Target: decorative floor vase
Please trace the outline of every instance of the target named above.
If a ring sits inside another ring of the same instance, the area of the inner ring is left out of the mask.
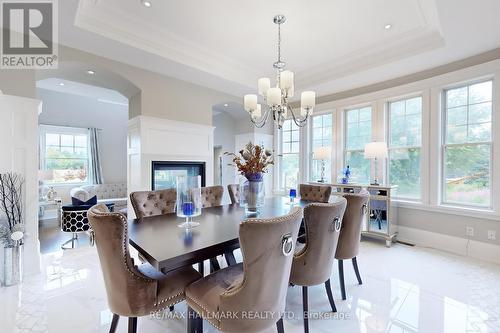
[[[3,248],[2,261],[0,264],[1,273],[0,271],[0,278],[2,286],[9,286],[16,285],[22,282],[22,260],[23,248],[22,244],[17,246],[7,246]]]

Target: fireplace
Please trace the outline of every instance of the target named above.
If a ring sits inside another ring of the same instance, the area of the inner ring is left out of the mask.
[[[172,188],[176,188],[176,176],[201,176],[201,185],[205,187],[205,162],[191,162],[169,161],[153,161],[152,164],[152,185],[151,183],[152,190],[158,190]]]

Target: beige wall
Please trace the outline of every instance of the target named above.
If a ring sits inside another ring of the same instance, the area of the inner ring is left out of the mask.
[[[35,71],[31,70],[0,70],[0,89],[4,94],[32,98],[36,98],[35,79]]]

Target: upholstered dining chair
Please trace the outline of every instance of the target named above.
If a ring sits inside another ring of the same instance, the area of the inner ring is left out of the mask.
[[[202,276],[189,266],[164,274],[160,273],[147,263],[136,267],[128,251],[128,240],[127,221],[124,215],[117,213],[110,213],[104,204],[99,204],[89,208],[88,217],[93,230],[93,238],[96,244],[106,289],[109,307],[113,315],[110,332],[115,332],[120,316],[129,317],[129,332],[137,332],[137,317],[145,316],[164,309],[184,300],[186,286],[200,278]]]
[[[309,333],[308,316],[308,287],[323,284],[325,285],[328,298],[333,312],[337,312],[333,296],[330,281],[338,239],[341,228],[343,216],[346,208],[347,201],[343,198],[335,203],[311,203],[304,207],[304,218],[306,229],[306,239],[305,246],[294,255],[290,279],[290,283],[294,285],[302,286],[303,300],[304,324],[304,332]]]
[[[202,208],[214,207],[222,205],[222,201],[224,189],[223,186],[211,186],[207,187],[202,187],[201,190],[201,194]]]
[[[300,199],[303,201],[315,202],[328,203],[332,192],[332,187],[328,185],[321,185],[299,184],[299,191]],[[299,231],[299,237],[298,239],[299,243],[304,244],[305,242],[305,226],[303,222]]]
[[[171,213],[175,212],[176,198],[176,189],[162,189],[164,190],[146,191],[138,191],[130,193],[130,200],[135,214],[137,218],[141,218]],[[144,263],[148,261],[139,253],[138,256],[140,261]],[[171,310],[173,310],[172,306]]]
[[[332,187],[328,185],[321,185],[299,184],[299,191],[300,199],[304,201],[320,202],[325,203],[329,202],[330,196],[332,192]]]
[[[344,216],[342,227],[340,233],[337,247],[335,257],[338,261],[339,276],[342,298],[344,300],[346,299],[346,295],[344,277],[344,273],[343,260],[353,259],[352,260],[353,267],[359,284],[361,285],[362,281],[357,263],[357,256],[359,252],[359,247],[361,235],[362,225],[368,210],[369,193],[350,194],[345,194],[344,196],[347,201],[347,207]]]
[[[130,197],[131,203],[137,218],[141,218],[149,216],[161,215],[163,214],[172,213],[175,211],[176,197],[176,189],[163,189],[165,190],[145,191],[130,192]]]
[[[239,202],[239,185],[237,184],[229,184],[227,186],[230,198],[232,204],[238,204]]]
[[[302,209],[295,206],[289,214],[275,218],[267,219],[250,218],[245,220],[240,224],[239,235],[241,249],[243,256],[243,263],[225,268],[216,272],[193,283],[186,288],[186,300],[189,307],[189,318],[188,331],[202,333],[202,318],[206,320],[219,330],[223,332],[258,332],[271,327],[276,324],[279,332],[283,332],[283,323],[281,315],[285,309],[286,294],[289,281],[294,249],[302,214]],[[256,315],[267,314],[259,318]]]
[[[222,201],[224,189],[223,186],[211,186],[207,187],[201,187],[201,196],[202,208],[216,207],[222,205]],[[210,258],[210,271],[213,272],[220,269],[220,266],[217,258]],[[227,263],[233,263],[234,255],[231,253],[227,253],[225,255]]]

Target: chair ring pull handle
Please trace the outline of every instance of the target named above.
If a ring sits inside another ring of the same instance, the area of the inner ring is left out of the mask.
[[[335,232],[339,232],[341,230],[342,222],[339,217],[335,217],[332,222],[332,226],[331,231]]]
[[[362,209],[362,213],[363,215],[367,213],[368,207],[367,209],[367,204],[363,204]]]
[[[294,248],[293,239],[291,234],[286,234],[282,236],[282,242],[281,240],[282,246],[282,252],[285,257],[286,257],[292,254]]]

